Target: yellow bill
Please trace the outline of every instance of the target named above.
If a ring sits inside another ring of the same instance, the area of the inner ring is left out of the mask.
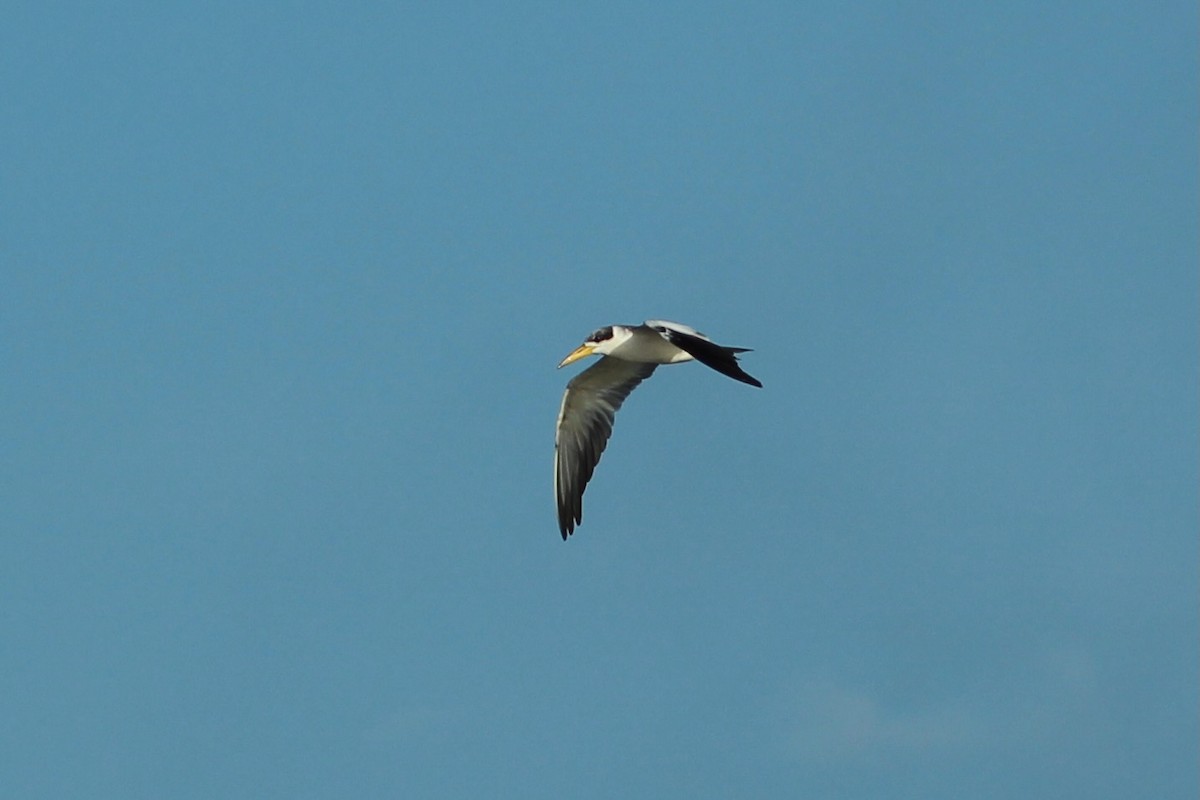
[[[558,366],[560,368],[588,356],[592,355],[596,345],[589,343],[585,343],[568,355]]]

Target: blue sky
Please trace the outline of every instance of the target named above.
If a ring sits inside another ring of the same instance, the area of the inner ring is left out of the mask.
[[[17,4],[0,30],[0,354],[4,367],[0,588],[0,782],[19,797],[466,797],[1193,798],[1197,792],[1198,88],[1195,3],[1006,3],[318,4]],[[678,319],[749,352],[743,363],[766,387],[756,391],[694,364],[662,369],[625,405],[571,541],[559,540],[551,492],[553,422],[570,369],[553,367],[596,326],[648,318]]]

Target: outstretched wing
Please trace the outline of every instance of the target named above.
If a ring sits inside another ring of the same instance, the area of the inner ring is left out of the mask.
[[[556,429],[555,487],[559,528],[565,541],[582,519],[582,496],[611,435],[615,414],[631,391],[655,370],[656,364],[630,362],[606,356],[571,380],[564,394]]]
[[[679,324],[656,320],[649,320],[646,324],[651,327],[669,342],[689,354],[698,361],[727,376],[747,384],[761,388],[762,383],[747,373],[739,366],[736,354],[751,351],[747,348],[726,347],[717,344],[693,329]]]

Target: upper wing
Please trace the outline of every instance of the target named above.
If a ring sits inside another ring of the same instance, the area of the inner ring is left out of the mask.
[[[616,412],[632,390],[655,370],[656,364],[630,362],[606,356],[570,381],[564,394],[556,429],[555,486],[559,527],[564,541],[582,520],[582,496],[611,434]]]
[[[726,347],[716,344],[703,335],[688,326],[659,320],[652,320],[645,322],[669,342],[687,353],[697,360],[719,372],[744,383],[761,388],[763,384],[740,368],[736,353],[749,352],[747,348]]]

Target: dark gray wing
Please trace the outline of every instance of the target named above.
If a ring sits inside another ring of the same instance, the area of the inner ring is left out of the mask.
[[[616,413],[632,390],[655,371],[656,364],[630,362],[606,356],[570,381],[564,394],[556,428],[556,452],[554,477],[559,527],[565,541],[582,519],[582,499],[584,491],[607,444]]]
[[[762,389],[762,383],[741,369],[736,353],[749,352],[749,349],[721,346],[701,336],[692,335],[678,329],[661,324],[647,323],[652,325],[656,331],[672,344],[686,352],[698,361],[731,378]]]

